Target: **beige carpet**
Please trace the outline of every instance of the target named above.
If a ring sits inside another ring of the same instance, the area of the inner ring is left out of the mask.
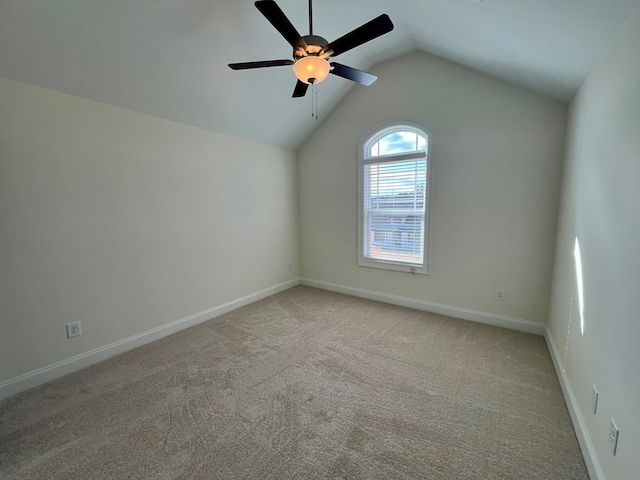
[[[584,479],[588,477],[543,337],[539,337],[299,286],[185,331],[0,402],[0,479],[127,479],[131,478],[274,479]]]

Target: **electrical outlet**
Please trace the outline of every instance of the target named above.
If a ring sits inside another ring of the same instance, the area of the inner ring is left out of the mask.
[[[67,338],[71,338],[76,337],[81,335],[81,329],[80,322],[76,322],[72,323],[66,324],[67,336]]]
[[[611,419],[609,434],[609,441],[612,453],[615,457],[618,443],[619,434],[619,430],[612,417]]]
[[[593,385],[592,388],[592,395],[591,402],[593,414],[595,415],[597,411],[599,393],[597,390],[595,385]]]
[[[498,301],[504,301],[504,290],[500,289],[496,289],[495,298]]]

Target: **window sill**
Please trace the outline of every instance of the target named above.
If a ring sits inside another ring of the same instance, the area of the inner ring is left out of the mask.
[[[397,271],[413,274],[428,275],[429,274],[425,266],[421,266],[410,264],[406,264],[391,262],[387,262],[379,260],[370,260],[362,259],[358,261],[358,265],[364,267],[374,268]]]

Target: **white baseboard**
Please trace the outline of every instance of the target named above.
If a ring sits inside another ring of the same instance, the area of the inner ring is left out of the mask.
[[[301,284],[317,288],[396,305],[472,321],[540,335],[545,335],[545,325],[541,323],[505,316],[445,305],[411,298],[404,297],[342,285],[306,278],[301,278]]]
[[[606,480],[600,464],[583,415],[580,409],[574,393],[565,371],[562,366],[561,358],[548,328],[545,328],[545,338],[561,387],[574,428],[585,462],[589,475],[592,480]]]
[[[257,301],[300,284],[300,279],[296,278],[245,296],[189,316],[110,344],[42,368],[0,383],[0,400],[92,365],[117,355],[157,340]]]

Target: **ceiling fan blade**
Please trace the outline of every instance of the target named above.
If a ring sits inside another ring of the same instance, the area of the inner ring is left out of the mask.
[[[330,73],[355,82],[361,85],[368,86],[372,84],[377,80],[377,76],[351,67],[334,62],[331,63],[332,69]]]
[[[295,62],[292,60],[268,60],[266,61],[245,62],[241,63],[233,63],[229,64],[229,67],[234,70],[254,69],[259,68],[291,65]]]
[[[332,56],[336,56],[365,43],[385,34],[393,30],[394,26],[388,15],[384,14],[346,34],[323,48],[324,51],[333,50]]]
[[[274,0],[260,0],[255,2],[255,6],[290,44],[295,49],[301,46],[307,47],[305,43],[296,29]]]
[[[298,80],[295,87],[292,97],[295,98],[304,97],[306,93],[309,86],[309,85],[299,80]]]

